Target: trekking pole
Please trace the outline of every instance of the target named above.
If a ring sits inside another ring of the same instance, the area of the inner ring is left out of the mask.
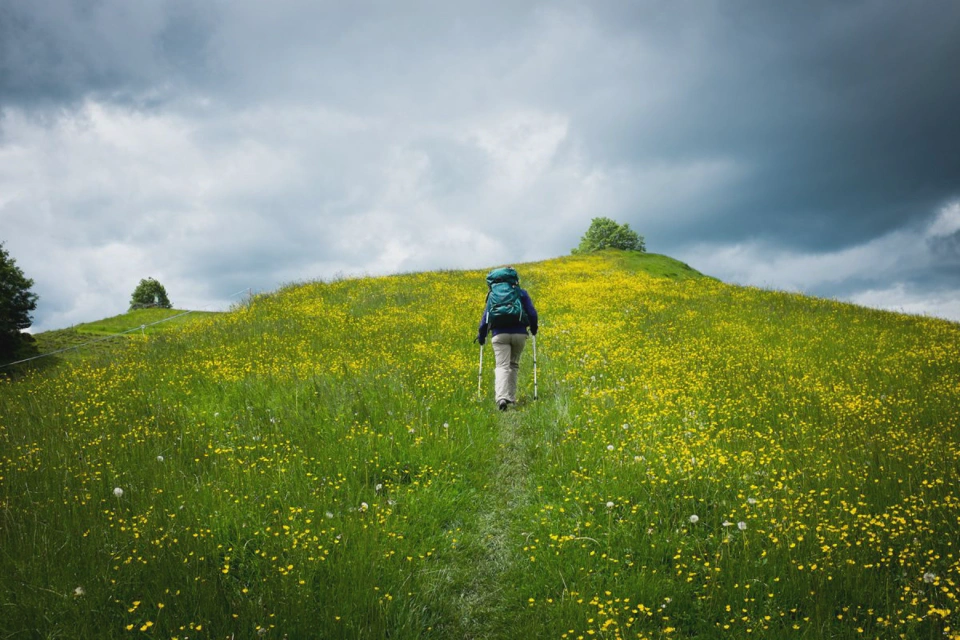
[[[534,335],[532,336],[533,344],[534,373],[534,382],[535,386],[534,397],[535,401],[538,397],[537,374],[537,359],[536,336]]]
[[[482,379],[482,373],[483,351],[483,346],[481,343],[480,348],[479,360],[478,381],[478,401],[482,400],[481,399]]]

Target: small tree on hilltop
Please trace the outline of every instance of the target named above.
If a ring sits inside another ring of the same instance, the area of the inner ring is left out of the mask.
[[[37,295],[29,291],[33,284],[33,280],[25,277],[21,270],[0,243],[0,359],[6,359],[15,355],[24,343],[21,332],[32,324],[31,312],[36,309]]]
[[[141,281],[132,294],[130,310],[151,307],[165,308],[170,309],[172,305],[162,284],[152,278],[141,279]]]
[[[588,253],[609,248],[633,251],[645,252],[644,237],[631,230],[628,224],[620,224],[609,218],[601,217],[593,219],[589,228],[582,238],[578,247],[572,250],[572,254]]]

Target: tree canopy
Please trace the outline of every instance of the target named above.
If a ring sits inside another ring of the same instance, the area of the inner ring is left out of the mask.
[[[172,306],[165,289],[162,284],[153,278],[140,279],[141,280],[132,295],[130,309],[135,309],[151,307],[166,308],[171,308]]]
[[[579,246],[571,252],[575,254],[588,253],[609,248],[642,252],[646,250],[643,236],[630,229],[628,224],[620,224],[610,218],[599,217],[593,219],[589,228],[581,239]]]
[[[0,242],[0,359],[6,359],[14,355],[23,344],[21,332],[32,325],[31,312],[36,309],[38,296],[30,290],[34,283],[32,279],[27,278]]]

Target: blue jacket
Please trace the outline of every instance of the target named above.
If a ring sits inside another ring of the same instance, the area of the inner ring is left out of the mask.
[[[492,329],[492,335],[495,336],[503,333],[514,334],[526,334],[528,325],[532,334],[536,336],[538,329],[538,317],[537,312],[529,295],[525,290],[520,289],[520,298],[524,312],[529,320],[529,325],[518,324],[513,326],[501,327]],[[483,313],[480,322],[477,339],[481,342],[485,341],[489,328],[487,321],[487,306],[485,305]]]

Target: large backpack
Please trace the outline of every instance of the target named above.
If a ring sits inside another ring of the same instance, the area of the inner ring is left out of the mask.
[[[507,267],[493,270],[486,277],[489,290],[487,300],[487,322],[493,328],[500,328],[527,324],[527,320],[520,297],[519,276],[513,268]]]

